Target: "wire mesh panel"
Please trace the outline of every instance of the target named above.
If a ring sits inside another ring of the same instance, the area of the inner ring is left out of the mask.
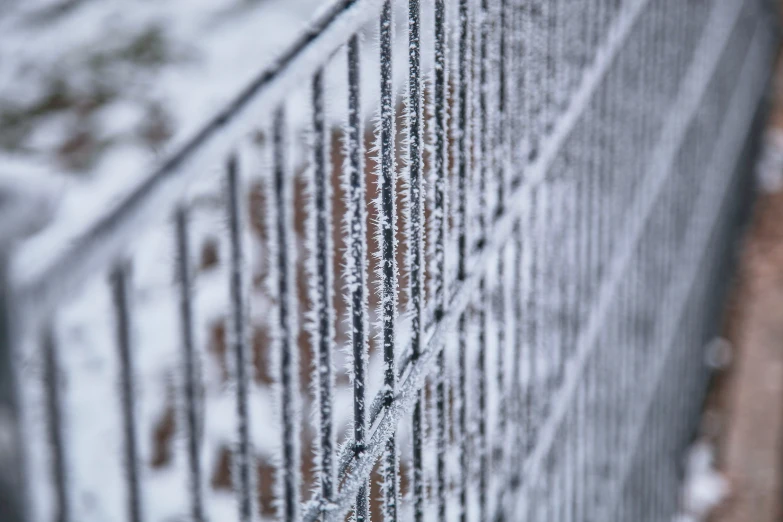
[[[8,269],[0,369],[13,371],[10,390],[0,397],[21,437],[20,460],[0,496],[15,499],[7,520],[109,521],[226,520],[534,520],[546,521],[665,520],[676,511],[679,453],[694,428],[706,377],[700,350],[711,332],[737,212],[748,202],[736,167],[768,76],[776,37],[763,1],[566,0],[345,0],[330,3],[279,59],[98,219],[34,236],[13,251]]]

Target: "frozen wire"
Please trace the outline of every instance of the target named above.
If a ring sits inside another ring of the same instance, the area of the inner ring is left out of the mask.
[[[458,67],[457,75],[458,87],[457,99],[458,113],[456,132],[457,132],[457,203],[456,212],[458,247],[458,279],[462,280],[466,278],[467,246],[467,206],[468,146],[467,136],[468,122],[468,88],[469,82],[468,71],[469,19],[468,0],[460,0],[459,9],[459,34]]]
[[[467,262],[467,182],[468,142],[467,138],[469,101],[468,96],[469,84],[468,67],[469,23],[470,25],[468,0],[460,0],[458,19],[459,29],[457,87],[457,98],[458,113],[456,126],[457,138],[457,205],[456,210],[458,252],[458,269],[457,276],[459,280],[465,279]],[[465,311],[458,320],[458,355],[457,412],[456,419],[458,423],[457,429],[459,446],[459,472],[458,476],[459,512],[460,522],[467,522],[467,503],[469,466],[468,455],[467,376],[467,337]]]
[[[347,48],[348,88],[348,119],[346,147],[346,164],[343,177],[346,197],[346,214],[345,225],[348,231],[348,253],[346,267],[346,277],[351,321],[350,336],[353,359],[352,369],[353,385],[353,423],[354,441],[352,451],[359,458],[365,450],[366,430],[366,379],[368,352],[368,333],[366,275],[366,223],[363,136],[361,109],[359,65],[360,61],[358,35],[353,35],[349,40]],[[367,481],[357,491],[354,509],[355,522],[369,522],[369,505]]]
[[[136,412],[133,351],[131,332],[131,306],[130,265],[126,262],[119,262],[113,267],[110,277],[112,288],[114,309],[116,320],[116,340],[120,363],[120,393],[123,429],[124,464],[126,485],[127,517],[130,522],[142,522],[142,508]]]
[[[479,516],[481,520],[487,520],[488,514],[489,453],[487,427],[488,406],[487,401],[488,390],[487,365],[487,319],[486,308],[488,304],[485,287],[485,281],[483,278],[479,283],[479,289],[477,297],[478,315],[478,360],[476,364],[478,396],[478,433],[477,450],[479,461],[479,482],[478,486],[479,506]]]
[[[499,31],[498,68],[498,88],[497,139],[495,168],[497,172],[497,198],[495,215],[502,214],[504,210],[507,179],[508,153],[506,141],[511,119],[505,112],[508,105],[508,94],[507,77],[511,68],[509,62],[511,57],[507,51],[509,35],[508,20],[508,0],[500,0],[498,27]]]
[[[384,372],[383,405],[387,412],[394,406],[397,378],[395,351],[396,347],[396,319],[398,278],[396,256],[396,242],[397,220],[395,191],[397,176],[395,162],[395,131],[394,118],[395,114],[392,79],[392,40],[393,24],[391,0],[385,0],[380,17],[380,117],[378,133],[380,158],[379,186],[380,190],[378,235],[380,248],[380,266],[381,286],[380,291]],[[399,494],[398,487],[399,466],[396,433],[392,434],[386,441],[382,467],[383,481],[383,514],[385,522],[396,522],[398,515]]]
[[[525,402],[525,385],[523,381],[523,366],[529,367],[526,333],[525,299],[523,293],[523,283],[526,279],[528,272],[525,260],[523,229],[521,220],[514,223],[514,232],[512,236],[514,276],[512,290],[513,338],[511,386],[513,401],[513,458],[509,459],[509,463],[512,467],[510,482],[511,491],[516,494],[521,480],[518,463],[524,458],[528,428],[526,420],[528,413]]]
[[[434,234],[434,282],[435,320],[440,321],[444,313],[445,301],[445,275],[447,196],[446,180],[448,131],[446,118],[447,78],[446,37],[446,17],[445,0],[435,0],[434,66],[435,70],[434,91],[434,122],[435,130],[434,169],[435,173],[434,188],[433,230]],[[446,522],[446,455],[447,451],[446,400],[446,372],[445,349],[441,349],[438,355],[436,382],[436,450],[437,454],[436,475],[436,489],[438,522]]]
[[[468,410],[467,387],[468,376],[467,359],[467,336],[466,311],[460,315],[458,326],[458,378],[457,389],[458,393],[457,406],[457,427],[459,447],[459,471],[458,475],[459,515],[460,522],[466,522],[468,515],[468,483],[470,472],[468,449],[469,444],[468,431]]]
[[[505,519],[505,494],[507,489],[508,467],[505,460],[514,454],[507,454],[506,449],[509,443],[507,430],[508,426],[509,402],[509,396],[507,389],[506,366],[508,362],[506,356],[506,333],[507,317],[505,283],[506,285],[505,251],[501,251],[497,266],[496,304],[495,311],[495,318],[497,341],[496,379],[497,399],[497,423],[491,457],[491,462],[498,462],[498,466],[493,466],[494,475],[497,483],[496,518]]]
[[[273,114],[273,177],[275,212],[274,235],[277,270],[276,292],[277,296],[278,327],[276,347],[279,353],[279,382],[280,390],[279,403],[281,416],[282,456],[278,472],[278,482],[281,494],[280,518],[288,522],[298,521],[299,502],[300,472],[298,445],[299,431],[297,400],[299,390],[298,379],[298,352],[294,337],[296,330],[294,300],[295,282],[292,269],[296,261],[292,257],[292,227],[289,221],[289,212],[293,209],[291,195],[291,177],[287,167],[287,150],[285,110],[282,104]]]
[[[190,241],[188,227],[189,212],[184,205],[179,205],[175,212],[175,230],[177,253],[176,267],[179,291],[179,309],[182,352],[183,390],[182,388],[187,449],[190,510],[192,521],[201,522],[205,519],[203,500],[203,475],[200,461],[199,412],[199,397],[202,390],[198,360],[194,339],[193,300],[192,290],[193,276],[190,261]]]
[[[44,380],[46,403],[47,432],[49,445],[52,451],[51,468],[56,498],[56,513],[55,518],[57,522],[69,522],[72,517],[67,483],[66,466],[66,450],[63,438],[63,423],[61,391],[62,386],[61,371],[53,325],[45,329],[43,336],[43,348]]]
[[[490,18],[488,0],[481,0],[481,10],[477,15],[478,35],[480,39],[478,60],[479,64],[478,109],[478,176],[478,206],[477,210],[478,226],[477,248],[481,248],[487,233],[487,179],[490,167],[489,118],[489,84],[488,65],[489,55],[488,51],[489,39],[489,22]]]
[[[249,327],[247,313],[247,300],[245,294],[245,257],[241,232],[244,224],[240,192],[241,184],[236,155],[231,155],[228,160],[226,171],[227,211],[230,244],[229,277],[230,307],[230,326],[228,340],[229,347],[234,356],[235,372],[237,427],[237,442],[233,455],[236,481],[234,485],[237,491],[240,522],[250,522],[253,516],[254,494],[252,451],[250,438],[249,399],[250,376],[248,372],[249,362]]]
[[[317,411],[318,415],[316,452],[322,504],[325,510],[335,491],[333,406],[334,384],[332,357],[334,346],[334,328],[335,312],[333,308],[333,249],[331,240],[332,226],[332,193],[328,166],[329,162],[326,135],[326,124],[324,116],[324,96],[323,71],[318,71],[313,78],[312,86],[313,164],[312,175],[309,180],[311,201],[309,206],[310,224],[308,228],[310,249],[313,256],[310,266],[310,275],[315,282],[308,288],[314,314],[311,335],[314,350]]]
[[[423,318],[424,240],[423,236],[424,220],[422,142],[422,99],[420,21],[420,9],[419,0],[409,0],[408,27],[409,70],[407,110],[408,146],[408,203],[407,214],[409,254],[409,278],[411,305],[413,309],[411,346],[412,350],[412,361],[417,361],[421,351],[423,328]],[[423,432],[423,406],[424,390],[420,388],[414,407],[412,419],[413,488],[413,516],[415,521],[420,522],[424,519],[424,507]]]

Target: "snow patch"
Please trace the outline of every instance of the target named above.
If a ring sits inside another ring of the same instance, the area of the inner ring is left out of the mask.
[[[674,517],[673,522],[699,522],[705,520],[709,513],[729,494],[729,484],[727,479],[714,469],[714,446],[706,440],[698,440],[689,448],[686,458],[685,480],[682,491],[681,510],[679,514]]]

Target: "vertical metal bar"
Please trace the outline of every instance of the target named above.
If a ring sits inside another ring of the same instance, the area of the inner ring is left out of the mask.
[[[556,355],[557,365],[555,379],[555,393],[561,386],[564,378],[565,366],[568,359],[568,326],[567,318],[569,302],[567,292],[567,277],[569,273],[568,256],[568,250],[571,233],[568,227],[568,203],[567,199],[568,181],[562,178],[553,182],[555,197],[553,215],[553,223],[557,223],[555,227],[555,237],[553,243],[555,250],[552,255],[552,259],[559,257],[559,261],[552,264],[554,273],[553,284],[554,284],[555,312],[554,324],[555,342],[554,350]],[[558,257],[558,251],[563,253]],[[564,150],[563,154],[570,154]]]
[[[573,53],[572,49],[574,45],[574,33],[573,20],[576,16],[576,9],[567,2],[562,0],[558,2],[560,17],[560,34],[559,38],[560,46],[560,55],[562,62],[559,93],[560,97],[558,101],[558,109],[562,114],[566,111],[571,101],[571,96],[573,89],[576,85],[576,80],[574,76],[575,68],[571,60]]]
[[[554,72],[554,79],[555,87],[553,95],[553,101],[555,117],[553,120],[554,125],[558,114],[560,114],[566,102],[567,92],[565,77],[567,72],[567,65],[565,49],[567,37],[565,30],[566,21],[565,6],[565,0],[556,0],[554,6],[554,28],[553,30],[555,42],[554,57],[555,55]]]
[[[482,124],[484,120],[481,109],[482,91],[481,71],[482,65],[480,58],[484,17],[482,13],[481,4],[482,0],[475,0],[470,4],[469,11],[470,22],[469,27],[468,64],[469,77],[468,100],[468,124],[466,128],[469,129],[468,152],[470,159],[468,175],[467,216],[469,254],[483,248],[485,238],[484,234],[487,203],[486,182],[486,173],[482,167],[485,158],[483,153],[485,135],[482,131]],[[474,193],[474,197],[469,196]]]
[[[299,497],[299,461],[298,448],[299,428],[297,416],[298,378],[298,352],[294,338],[296,329],[294,325],[295,313],[293,298],[295,287],[293,272],[294,260],[288,256],[292,251],[289,237],[291,229],[289,214],[292,210],[291,183],[286,161],[287,148],[285,110],[282,105],[275,110],[273,118],[273,164],[275,209],[276,219],[275,228],[277,273],[278,323],[278,344],[280,367],[280,404],[282,431],[282,457],[280,475],[282,495],[280,516],[285,521],[292,522],[298,519]]]
[[[530,51],[528,57],[529,80],[527,84],[527,95],[529,99],[528,106],[529,132],[528,132],[530,147],[528,160],[533,161],[537,158],[539,151],[541,132],[542,95],[543,78],[542,74],[544,47],[541,26],[543,0],[531,0],[528,9],[528,17],[529,43]]]
[[[460,0],[459,11],[458,87],[457,150],[457,206],[456,213],[458,249],[458,266],[457,279],[462,280],[466,279],[467,243],[467,218],[466,197],[468,144],[466,135],[468,124],[468,63],[469,21],[468,0]],[[467,489],[469,469],[468,454],[467,399],[467,344],[466,319],[464,311],[458,320],[458,393],[457,410],[459,441],[460,445],[459,500],[460,505],[459,516],[460,522],[467,522]]]
[[[433,158],[435,171],[433,224],[434,238],[434,285],[435,321],[439,322],[443,317],[445,309],[445,245],[447,206],[446,201],[447,138],[446,107],[447,94],[446,89],[446,36],[445,32],[446,20],[444,0],[435,0],[435,28],[434,57],[435,66],[434,99],[435,147]],[[436,384],[436,449],[437,453],[436,488],[438,522],[446,522],[446,380],[445,347],[441,347],[438,353]]]
[[[524,171],[522,167],[527,161],[531,146],[530,133],[531,126],[530,119],[530,97],[527,91],[531,76],[529,61],[531,55],[530,6],[528,2],[519,2],[515,10],[517,25],[514,32],[517,42],[515,56],[515,68],[516,88],[514,89],[516,105],[514,120],[517,128],[515,142],[513,160],[517,167],[513,175],[512,187],[516,188],[522,181]]]
[[[460,0],[459,11],[459,26],[460,24],[458,67],[458,120],[457,124],[458,158],[457,217],[458,249],[458,280],[464,280],[466,276],[467,246],[467,207],[466,203],[467,193],[467,162],[468,146],[467,139],[468,115],[468,47],[469,27],[468,0]]]
[[[239,517],[241,522],[251,522],[253,515],[253,498],[252,453],[250,437],[248,397],[250,384],[249,379],[249,327],[247,315],[247,300],[245,294],[245,263],[241,229],[244,222],[240,192],[241,186],[236,155],[231,155],[228,160],[226,171],[227,209],[229,226],[230,256],[229,288],[230,294],[230,334],[228,338],[230,348],[234,355],[236,387],[237,445],[234,455],[235,481],[234,486],[239,497]]]
[[[380,128],[380,164],[381,168],[380,191],[381,219],[379,225],[382,282],[381,287],[382,329],[384,368],[384,407],[388,410],[393,406],[396,390],[395,331],[398,277],[397,273],[395,239],[397,217],[395,200],[396,170],[394,159],[395,150],[394,135],[394,107],[392,75],[392,34],[393,26],[391,0],[386,0],[383,5],[380,21],[380,79],[381,101]],[[398,517],[398,465],[396,433],[387,440],[383,466],[384,486],[384,521],[396,521]]]
[[[598,163],[598,135],[600,131],[598,119],[600,96],[597,95],[588,121],[587,154],[588,159],[587,170],[585,174],[587,185],[587,204],[586,213],[587,233],[586,280],[587,284],[586,307],[589,314],[590,300],[596,296],[598,285],[598,217],[600,209],[599,179],[600,175]]]
[[[565,480],[565,460],[567,457],[566,436],[565,432],[567,427],[567,417],[565,417],[559,427],[559,432],[553,443],[553,477],[554,491],[552,496],[554,505],[553,507],[554,515],[553,519],[560,521],[565,522],[565,508],[567,499],[566,495]]]
[[[437,454],[436,483],[437,517],[438,522],[445,522],[446,518],[446,462],[447,442],[446,425],[447,421],[446,416],[446,384],[447,380],[445,358],[445,349],[442,347],[438,353],[436,383],[436,410],[437,415],[436,430],[436,448]]]
[[[645,9],[646,16],[640,19],[639,38],[642,43],[639,47],[638,57],[639,91],[638,95],[639,99],[640,114],[639,123],[639,142],[643,153],[636,158],[635,168],[641,168],[644,156],[649,155],[650,143],[648,136],[650,133],[649,129],[651,117],[650,112],[650,99],[651,83],[649,67],[650,60],[649,55],[646,51],[652,47],[651,41],[651,27],[649,14],[650,6]]]
[[[497,333],[496,385],[498,398],[497,411],[498,416],[494,447],[491,455],[492,463],[497,459],[499,463],[495,473],[498,491],[495,520],[505,520],[505,494],[508,487],[506,458],[507,458],[506,446],[509,442],[507,435],[508,421],[507,417],[509,408],[506,379],[506,366],[508,362],[506,358],[506,295],[505,287],[506,281],[505,258],[505,250],[501,248],[497,268],[498,273],[497,294],[497,315],[496,319]]]
[[[506,88],[504,95],[505,101],[504,112],[507,123],[507,134],[504,138],[506,144],[507,162],[505,166],[509,171],[505,173],[508,189],[512,191],[516,189],[521,178],[523,159],[525,111],[524,86],[524,53],[525,49],[523,8],[518,1],[513,0],[511,5],[506,7],[507,26],[505,35],[508,42],[506,48],[506,60],[509,64],[505,82]]]
[[[580,164],[582,168],[578,174],[577,185],[577,249],[577,270],[576,303],[577,327],[580,331],[585,328],[589,315],[592,284],[592,248],[593,190],[594,182],[592,164],[593,159],[592,128],[591,121],[584,121],[584,130],[580,131],[578,143],[580,154]],[[577,393],[577,415],[576,488],[576,520],[583,520],[587,514],[586,510],[588,490],[588,460],[590,452],[588,402],[588,386],[587,377],[583,375]],[[583,30],[581,44],[584,54],[580,75],[584,70],[589,52],[586,45],[590,23],[589,11],[582,14],[581,26]]]
[[[542,368],[541,394],[539,401],[539,422],[543,423],[550,411],[553,397],[553,389],[552,370],[556,368],[557,356],[556,332],[552,324],[553,313],[549,306],[552,296],[554,270],[552,265],[553,261],[553,201],[554,188],[552,179],[545,179],[537,190],[539,196],[537,209],[540,214],[538,221],[538,228],[535,232],[538,248],[539,265],[538,278],[535,284],[537,293],[536,300],[536,318],[539,330],[539,345],[544,363]]]
[[[569,156],[564,162],[564,172],[561,179],[558,199],[559,229],[562,230],[560,242],[561,260],[557,267],[557,294],[558,298],[557,307],[558,352],[559,358],[555,385],[556,393],[562,388],[566,376],[565,372],[567,364],[571,357],[570,342],[571,327],[570,316],[571,301],[569,277],[572,272],[571,259],[571,245],[573,241],[574,230],[571,226],[570,214],[571,208],[569,197],[571,193],[571,180],[568,176],[568,167],[566,161],[570,161],[571,150],[563,152]],[[558,519],[566,522],[568,518],[568,507],[570,503],[569,477],[571,462],[569,437],[571,428],[570,415],[566,414],[561,422],[560,429],[560,453],[557,464],[559,497],[558,506]],[[562,51],[562,46],[558,46],[559,60],[563,60]],[[559,89],[562,89],[562,83],[558,80]],[[573,408],[573,403],[569,405],[569,410]]]
[[[604,0],[594,0],[594,6],[591,13],[592,21],[592,28],[590,46],[591,52],[590,61],[594,62],[596,58],[603,34],[602,33],[602,26],[603,8]]]
[[[556,21],[556,8],[557,0],[546,0],[543,4],[543,11],[542,28],[545,45],[544,64],[544,75],[542,83],[543,95],[542,93],[543,105],[543,131],[546,136],[550,133],[554,125],[555,113],[556,69],[558,65],[555,50],[557,44],[555,27]]]
[[[420,9],[419,0],[409,0],[408,27],[409,70],[407,119],[408,129],[408,196],[409,212],[408,221],[409,279],[411,304],[413,308],[412,325],[412,362],[416,361],[421,354],[423,329],[423,273],[424,261],[423,250],[424,240],[422,236],[423,226],[422,139],[422,101],[420,51]],[[424,517],[423,428],[423,407],[424,389],[419,389],[414,407],[412,420],[413,490],[413,515],[415,521],[421,522]]]
[[[62,409],[60,393],[62,387],[61,374],[53,326],[49,325],[45,329],[43,339],[44,382],[46,398],[46,409],[48,440],[52,454],[51,471],[53,479],[57,505],[55,519],[59,522],[66,522],[71,519],[70,512],[70,505],[67,485],[65,451],[63,438]]]
[[[583,15],[583,49],[582,74],[592,64],[594,56],[594,47],[593,47],[595,27],[595,17],[597,0],[589,0],[586,3]]]
[[[616,122],[614,115],[616,106],[615,81],[616,77],[610,75],[604,81],[602,91],[604,102],[603,130],[604,143],[601,152],[605,164],[601,170],[605,180],[603,192],[607,201],[603,206],[603,228],[605,232],[600,251],[605,252],[603,265],[607,267],[612,250],[612,225],[619,205],[614,188],[617,169],[615,140]],[[612,442],[618,425],[611,413],[620,406],[616,403],[617,391],[616,368],[619,362],[618,351],[620,345],[619,338],[621,318],[623,309],[616,305],[618,311],[607,319],[606,331],[608,340],[603,349],[608,359],[614,361],[613,365],[605,370],[602,386],[602,393],[606,421],[602,432],[603,436],[600,463],[604,469],[605,480],[610,480],[611,476],[612,455],[617,451]],[[615,303],[620,303],[626,282],[619,285],[614,298]],[[601,30],[606,31],[606,23]]]
[[[183,203],[175,210],[175,229],[177,249],[177,271],[179,287],[179,307],[182,349],[184,410],[184,417],[186,426],[188,473],[191,516],[195,522],[202,522],[204,518],[203,493],[203,478],[200,460],[199,413],[199,398],[201,391],[200,369],[195,347],[192,301],[193,303],[192,290],[193,278],[190,263],[190,243],[188,229],[188,211]]]
[[[457,413],[460,448],[459,482],[460,522],[467,522],[468,508],[467,498],[468,492],[468,481],[470,470],[468,455],[468,429],[467,394],[467,342],[466,319],[464,311],[460,316],[458,326],[458,390],[459,396]]]
[[[556,520],[552,504],[555,491],[553,472],[553,454],[555,446],[556,435],[551,447],[547,452],[542,462],[542,476],[540,479],[540,492],[537,496],[537,502],[538,508],[537,513],[541,518],[543,522],[552,520]]]
[[[626,400],[629,404],[633,399],[630,393],[634,386],[635,378],[633,369],[635,353],[637,343],[636,332],[631,321],[625,321],[625,354],[623,366],[623,387],[627,394]],[[633,151],[627,149],[623,163],[627,178],[625,191],[622,196],[630,202],[635,200],[635,187],[633,177],[629,174],[634,172],[634,162]],[[629,149],[633,146],[638,146],[638,138],[641,118],[639,116],[640,110],[637,104],[634,104],[634,113],[625,123],[628,136],[628,145],[624,148]],[[628,299],[630,302],[627,310],[638,310],[638,296],[643,295],[641,287],[643,272],[637,274],[637,280],[629,293]],[[633,100],[641,93],[640,85],[626,84],[625,88],[626,96]],[[620,442],[623,448],[629,443],[630,429],[626,428],[622,434]],[[626,213],[636,213],[636,209],[633,203],[626,205]]]
[[[332,268],[333,250],[331,239],[332,227],[332,192],[329,177],[326,136],[326,123],[324,117],[324,97],[323,74],[320,69],[313,77],[312,92],[313,126],[313,168],[310,193],[314,203],[310,208],[313,227],[308,227],[310,248],[314,255],[311,265],[311,275],[316,283],[309,288],[315,323],[313,333],[314,356],[317,387],[318,436],[317,448],[320,488],[323,501],[322,512],[335,493],[334,455],[333,402],[332,396],[334,385],[332,357],[334,346],[333,274]]]
[[[585,391],[585,378],[583,377],[580,383],[577,393],[577,413],[576,424],[577,422],[576,441],[577,445],[576,449],[575,500],[575,507],[574,514],[575,520],[580,521],[585,519],[586,494],[587,488],[587,475],[585,471],[588,451],[586,438],[587,428],[587,397]]]
[[[127,515],[129,522],[141,522],[142,518],[137,430],[135,406],[135,391],[131,331],[130,265],[125,262],[121,262],[113,267],[110,277],[113,291],[114,306],[116,318],[116,338],[120,361],[120,393],[123,423],[124,467],[126,475],[127,489]]]
[[[583,327],[582,314],[586,308],[583,304],[585,300],[585,251],[584,246],[585,238],[584,213],[585,209],[584,184],[584,173],[580,170],[576,175],[574,194],[575,243],[574,260],[574,304],[572,313],[574,314],[574,340],[578,340]],[[583,394],[579,384],[575,396],[574,436],[575,440],[573,478],[574,483],[573,498],[573,520],[582,520],[582,515],[579,510],[583,502],[581,498],[582,484],[581,470],[582,466],[584,424]],[[580,166],[582,163],[584,154],[582,137],[580,135],[577,144],[580,154]]]
[[[481,10],[478,16],[479,36],[480,40],[479,47],[479,123],[479,140],[478,145],[479,173],[478,218],[479,236],[477,240],[477,246],[481,249],[486,240],[487,230],[487,177],[489,168],[490,146],[488,115],[489,108],[488,104],[489,86],[487,70],[489,57],[487,50],[488,45],[489,15],[488,0],[481,0]]]
[[[9,248],[7,238],[0,238],[0,429],[5,435],[0,442],[0,520],[11,522],[27,522],[31,515],[28,504],[24,452],[24,438],[22,428],[18,366],[19,368],[17,338],[9,279]]]
[[[530,98],[530,127],[529,138],[531,147],[529,160],[534,161],[538,156],[542,135],[546,88],[545,80],[546,52],[546,34],[544,30],[545,0],[532,0],[529,7],[529,20],[531,53],[529,53],[530,87],[528,94]]]
[[[509,485],[514,497],[518,496],[521,483],[522,466],[524,461],[525,449],[526,425],[525,420],[527,413],[523,399],[525,394],[522,382],[522,369],[523,359],[528,353],[522,348],[526,344],[525,333],[525,319],[522,281],[524,276],[523,262],[524,258],[521,221],[517,220],[514,225],[513,233],[514,275],[512,295],[513,299],[513,336],[514,334],[511,386],[513,401],[513,452],[509,459],[511,470]]]
[[[499,76],[498,109],[498,119],[497,148],[500,152],[495,165],[497,172],[497,204],[496,215],[501,215],[505,209],[505,199],[507,180],[508,150],[506,142],[509,131],[510,118],[506,113],[506,108],[508,104],[507,75],[511,68],[508,63],[511,59],[507,52],[508,36],[509,31],[507,27],[507,0],[500,0],[499,13],[499,41],[499,62],[498,72]]]
[[[526,454],[532,450],[536,443],[538,435],[539,419],[542,399],[539,392],[540,344],[539,310],[540,306],[538,289],[541,269],[541,245],[536,233],[539,227],[539,194],[541,187],[534,187],[531,191],[530,209],[528,215],[528,227],[531,237],[529,252],[530,264],[529,289],[526,293],[526,317],[527,333],[526,337],[528,349],[529,379],[526,392],[526,407],[527,443]]]
[[[567,311],[569,319],[566,341],[568,347],[566,351],[570,358],[576,353],[580,329],[580,283],[581,265],[582,259],[581,255],[582,225],[580,217],[581,213],[580,205],[582,200],[581,194],[583,178],[580,170],[571,168],[571,176],[567,206],[568,223],[570,227],[568,258],[569,268],[568,272],[569,286]],[[578,165],[581,161],[580,140],[574,139],[574,161]],[[575,423],[572,428],[576,429]]]
[[[593,107],[591,118],[587,123],[586,154],[588,159],[587,170],[585,174],[587,179],[586,221],[587,225],[586,267],[585,278],[586,282],[585,317],[589,317],[589,313],[591,301],[596,298],[598,285],[596,270],[597,262],[597,216],[600,210],[598,203],[598,188],[597,143],[598,123],[597,108]],[[585,446],[583,475],[585,508],[589,514],[592,505],[595,492],[593,477],[595,456],[597,452],[597,420],[594,370],[589,365],[584,378],[585,422]],[[590,26],[594,28],[595,22],[593,17]],[[594,104],[598,103],[598,96]]]
[[[486,296],[485,281],[483,277],[479,283],[478,298],[478,361],[477,366],[478,384],[478,443],[479,465],[479,520],[487,520],[488,480],[489,471],[487,431],[487,366],[486,362],[487,356],[487,316],[486,311],[487,301]]]
[[[606,80],[599,96],[598,114],[598,143],[599,147],[597,152],[598,166],[598,211],[597,268],[597,275],[598,287],[600,290],[601,281],[605,278],[608,256],[611,250],[609,228],[610,213],[613,205],[611,189],[613,158],[613,143],[608,133],[610,129],[609,113],[612,102]]]
[[[350,340],[353,354],[353,413],[354,451],[358,458],[365,451],[366,427],[366,392],[365,385],[368,354],[367,332],[366,257],[367,248],[366,239],[365,179],[364,172],[363,130],[360,104],[359,47],[358,35],[353,35],[348,42],[347,54],[348,74],[348,101],[347,162],[344,174],[347,204],[346,217],[349,234],[346,272],[349,285],[349,303],[351,318]],[[369,520],[368,489],[366,485],[358,490],[354,512],[356,522],[365,522]]]
[[[630,319],[635,306],[633,292],[639,278],[634,272],[636,267],[631,267],[625,284],[620,287],[617,298],[619,312],[617,330],[617,353],[616,371],[617,375],[616,390],[614,399],[620,412],[632,412],[629,406],[632,400],[627,391],[626,384],[627,374],[628,348],[631,336]],[[625,446],[623,440],[628,431],[628,426],[623,423],[617,423],[613,437],[613,447],[610,446],[610,456],[614,456],[615,468],[620,469],[623,464],[623,454]]]
[[[564,522],[573,522],[577,520],[575,513],[576,475],[576,447],[577,441],[576,424],[576,420],[578,404],[578,398],[575,398],[571,406],[573,412],[570,417],[565,419],[565,430],[564,471],[565,493],[563,501],[564,505]]]
[[[447,223],[446,184],[448,129],[446,119],[447,115],[446,66],[446,39],[445,30],[446,20],[444,0],[435,0],[435,56],[434,105],[435,147],[433,158],[435,175],[434,188],[434,207],[433,218],[434,244],[435,248],[434,281],[435,320],[440,321],[443,317],[445,306],[445,240]]]

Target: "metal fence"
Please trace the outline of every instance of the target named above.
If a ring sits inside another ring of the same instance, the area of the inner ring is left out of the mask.
[[[730,251],[749,198],[748,137],[767,82],[776,40],[772,11],[762,0],[633,0],[547,1],[343,0],[333,2],[278,60],[104,215],[46,248],[31,269],[20,251],[8,249],[0,270],[0,384],[0,511],[2,520],[343,520],[350,512],[355,520],[667,520],[677,509],[680,453],[694,433],[707,374],[702,361],[703,344],[716,332],[721,296],[731,272]]]

